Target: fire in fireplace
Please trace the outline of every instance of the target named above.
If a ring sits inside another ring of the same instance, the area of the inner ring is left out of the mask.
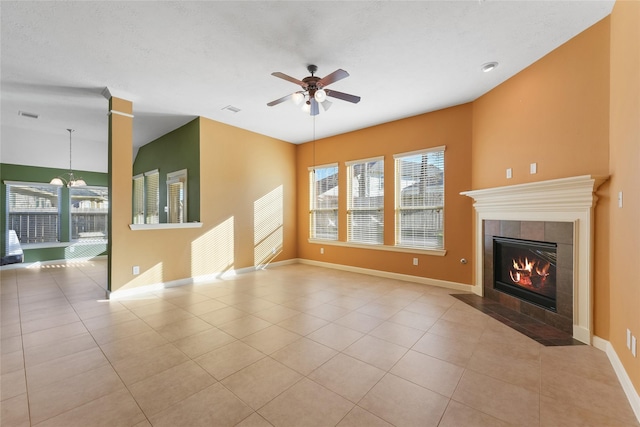
[[[557,247],[555,243],[498,237],[493,236],[494,276],[494,289],[506,293],[555,312],[556,308],[556,279]]]

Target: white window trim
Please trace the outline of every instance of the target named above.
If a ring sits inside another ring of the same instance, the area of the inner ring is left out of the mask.
[[[358,212],[375,210],[378,212],[383,212],[382,218],[384,222],[384,201],[381,207],[375,208],[355,208],[351,205],[352,201],[350,195],[353,192],[352,185],[353,174],[351,172],[351,168],[353,165],[370,163],[381,161],[385,162],[385,156],[378,156],[369,158],[353,160],[345,162],[345,166],[347,167],[347,209],[346,213],[347,217],[347,243],[357,248],[361,244],[364,248],[384,246],[384,231],[383,234],[383,241],[378,243],[372,243],[356,242],[349,240],[350,232],[350,215],[354,212]],[[383,196],[386,196],[383,189]]]
[[[61,193],[61,187],[63,186],[53,184],[34,181],[18,181],[4,180],[3,183],[7,186],[33,186],[31,185],[50,186],[58,189],[58,206],[57,210],[58,220],[58,232],[57,241],[53,242],[29,243],[20,243],[21,248],[32,249],[54,247],[63,247],[74,243],[61,241],[61,226],[60,222],[62,218],[61,205],[62,200]],[[9,199],[8,201],[9,192],[7,188],[6,190],[5,196],[7,196],[7,200],[5,200],[5,210],[3,214],[5,217],[5,227],[8,227]]]
[[[401,153],[394,154],[393,157],[395,159],[411,156],[434,152],[446,151],[446,147],[447,146],[443,145],[441,146],[428,148],[426,149],[417,150],[409,152]]]
[[[398,215],[400,211],[413,209],[411,207],[405,208],[400,208],[401,188],[401,183],[397,175],[397,160],[407,157],[437,152],[446,152],[446,145],[443,145],[434,147],[402,153],[393,154],[394,164],[394,187],[395,191],[394,206],[394,239],[396,248],[406,250],[431,251],[446,252],[443,239],[443,249],[435,249],[417,248],[400,244],[399,241],[400,235],[399,237],[400,230],[398,224]],[[427,210],[429,209],[421,206],[414,209],[418,210]],[[444,210],[446,206],[442,205],[440,208]],[[442,230],[444,239],[444,225]],[[430,209],[436,209],[435,207],[431,207]]]
[[[317,169],[339,167],[339,164],[337,163],[329,163],[331,164],[317,165],[308,167],[308,171],[313,171]]]
[[[173,172],[167,173],[166,180],[166,186],[167,208],[171,205],[170,200],[170,191],[169,186],[174,183],[183,182],[184,188],[183,197],[183,218],[185,223],[188,217],[187,204],[187,192],[188,169],[184,169]],[[170,213],[167,209],[167,220],[168,222]]]
[[[309,192],[310,196],[309,203],[310,201],[309,214],[309,234],[315,231],[313,228],[313,214],[317,212],[336,212],[336,219],[339,223],[339,207],[331,208],[314,208],[315,199],[316,197],[314,185],[315,181],[315,174],[318,169],[336,168],[339,176],[340,170],[339,163],[335,163],[333,163],[308,167],[309,175]],[[339,235],[339,230],[335,239],[328,238],[324,239],[316,237],[310,238],[312,239],[331,242],[338,241]]]
[[[370,244],[350,242],[318,239],[310,239],[306,240],[311,244],[316,244],[351,248],[358,249],[365,249],[383,251],[425,255],[438,256],[445,256],[448,250],[444,249],[425,249],[406,247],[375,244]]]
[[[384,156],[379,156],[375,157],[361,159],[353,160],[345,162],[345,166],[349,167],[355,164],[366,163],[381,161],[382,161],[386,160]]]

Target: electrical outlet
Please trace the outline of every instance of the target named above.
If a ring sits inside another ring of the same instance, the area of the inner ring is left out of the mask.
[[[635,336],[632,336],[631,343],[631,352],[634,357],[638,356],[637,355],[637,341]]]
[[[512,177],[512,168],[507,168],[506,171],[506,177],[507,179],[511,179]]]
[[[324,248],[320,248],[320,254],[324,254]]]
[[[418,258],[413,258],[413,265],[416,266],[418,265]]]
[[[537,172],[537,163],[531,163],[530,166],[530,174],[536,174]]]
[[[630,329],[627,329],[626,332],[626,343],[627,349],[631,350],[631,337],[632,335]]]
[[[134,275],[139,275],[140,273],[140,267],[138,266],[133,266],[132,273]]]

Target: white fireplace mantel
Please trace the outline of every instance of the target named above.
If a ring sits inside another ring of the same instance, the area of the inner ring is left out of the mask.
[[[483,220],[540,221],[570,222],[574,224],[573,309],[573,338],[590,345],[593,334],[593,237],[594,223],[593,210],[597,201],[596,190],[609,177],[585,175],[574,177],[469,191],[459,193],[474,199],[475,217],[475,283],[473,287],[474,293],[483,296],[483,247],[484,243],[483,232]]]

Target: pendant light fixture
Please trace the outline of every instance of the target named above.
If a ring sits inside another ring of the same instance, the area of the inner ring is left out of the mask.
[[[74,131],[74,129],[66,129],[69,133],[69,172],[57,177],[53,178],[50,182],[50,184],[55,185],[67,185],[65,186],[70,187],[87,186],[86,182],[81,178],[75,178],[72,168],[72,134]]]

